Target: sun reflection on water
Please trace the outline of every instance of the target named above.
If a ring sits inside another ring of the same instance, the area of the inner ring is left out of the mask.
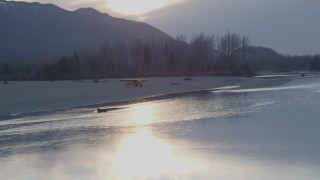
[[[107,175],[118,179],[138,179],[161,178],[165,178],[170,174],[179,174],[183,175],[192,172],[197,169],[201,168],[201,164],[180,154],[176,147],[172,145],[168,142],[155,136],[152,130],[145,126],[156,121],[159,107],[151,103],[142,103],[130,108],[128,114],[126,114],[128,120],[139,126],[134,132],[127,135],[124,139],[119,142],[118,147],[115,151],[110,160],[112,165],[112,170],[109,169],[112,174]]]
[[[197,169],[201,168],[201,164],[194,161],[189,160],[185,157],[180,156],[174,152],[174,148],[161,139],[155,137],[148,129],[143,128],[130,135],[120,143],[119,149],[116,154],[112,156],[113,172],[117,172],[115,177],[119,178],[120,173],[123,179],[165,178],[163,177],[170,174],[184,174],[189,173]]]
[[[153,121],[153,117],[155,117],[155,114],[154,105],[150,104],[146,103],[148,104],[139,104],[138,106],[132,107],[129,113],[129,117],[128,117],[130,121],[135,123],[136,124],[140,125],[144,125]]]

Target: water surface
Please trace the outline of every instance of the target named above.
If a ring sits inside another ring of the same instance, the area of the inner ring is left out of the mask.
[[[281,87],[236,90],[230,89],[222,89],[218,91],[197,93],[185,96],[179,96],[167,99],[124,105],[125,109],[97,114],[94,108],[81,108],[38,116],[32,116],[0,121],[0,179],[229,179],[320,179],[320,130],[320,83],[318,75],[313,77],[299,78]]]

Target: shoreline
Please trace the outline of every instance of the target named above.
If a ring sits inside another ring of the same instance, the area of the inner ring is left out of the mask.
[[[10,109],[12,112],[6,113],[0,111],[0,120],[8,120],[28,116],[33,116],[44,115],[48,113],[53,113],[70,110],[78,108],[95,108],[111,106],[117,106],[147,101],[151,101],[192,94],[218,90],[225,87],[236,86],[236,89],[255,88],[271,87],[284,85],[293,78],[285,78],[265,79],[242,77],[194,77],[189,81],[185,81],[183,77],[167,77],[165,78],[154,78],[145,82],[143,87],[126,87],[121,83],[119,79],[111,79],[105,82],[91,84],[90,82],[71,82],[65,81],[61,82],[63,85],[68,84],[68,88],[73,88],[72,90],[66,93],[67,98],[75,98],[75,101],[79,98],[75,92],[79,91],[79,87],[72,87],[74,85],[88,86],[89,90],[93,92],[87,96],[94,94],[94,90],[99,90],[100,94],[96,94],[91,102],[86,103],[86,101],[79,102],[59,102],[64,99],[66,96],[60,96],[46,97],[45,104],[40,104],[48,108],[38,109],[39,104],[24,106],[29,99],[25,99],[15,100],[23,103],[21,104],[17,104],[20,108],[20,112],[15,112],[15,109]],[[101,88],[112,89],[117,93],[110,93],[102,97],[101,99],[97,98],[101,93]],[[33,82],[36,84],[45,84],[53,87],[59,83],[43,82]],[[31,99],[31,104],[33,99],[35,103],[40,101],[42,96],[38,96],[35,94]],[[0,103],[0,107],[2,110],[5,103]],[[55,104],[53,103],[58,100],[59,104]],[[173,81],[178,85],[172,85]],[[58,89],[50,89],[55,92]],[[97,85],[100,88],[93,87]],[[26,83],[19,83],[26,85]],[[115,97],[114,94],[118,94]]]

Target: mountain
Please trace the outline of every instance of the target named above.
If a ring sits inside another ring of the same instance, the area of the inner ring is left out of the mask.
[[[281,55],[274,50],[269,48],[257,46],[250,46],[248,47],[247,48],[247,59],[251,67],[258,70],[272,69],[276,68],[273,66],[277,66],[279,61],[280,61],[283,59],[283,55]]]
[[[280,55],[274,50],[270,48],[258,46],[249,46],[248,48],[247,46],[248,58],[251,59],[260,59],[262,58],[271,59],[276,57]]]
[[[144,39],[142,40],[154,39],[171,40],[169,36],[157,29],[147,24],[114,17],[91,8],[83,8],[73,11],[68,11],[51,4],[45,4],[8,1],[0,0],[0,60],[7,59],[20,59],[28,57],[40,56],[63,55],[79,49],[96,49],[106,41],[112,42],[119,41],[127,42],[136,39]]]

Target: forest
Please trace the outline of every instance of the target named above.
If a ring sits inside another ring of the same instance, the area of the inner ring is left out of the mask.
[[[188,41],[186,35],[180,35],[176,38],[169,41],[162,41],[156,40],[144,41],[138,39],[128,43],[122,42],[106,42],[95,50],[76,50],[67,55],[55,59],[37,58],[29,60],[12,60],[4,62],[0,62],[0,80],[48,80],[52,81],[57,80],[73,80],[91,78],[131,77],[154,76],[178,76],[201,75],[252,75],[261,70],[271,70],[284,71],[303,70],[320,71],[320,56],[288,56],[278,55],[270,57],[264,56],[253,56],[250,50],[250,41],[248,36],[242,36],[238,34],[228,32],[221,36],[200,34],[195,35]]]

